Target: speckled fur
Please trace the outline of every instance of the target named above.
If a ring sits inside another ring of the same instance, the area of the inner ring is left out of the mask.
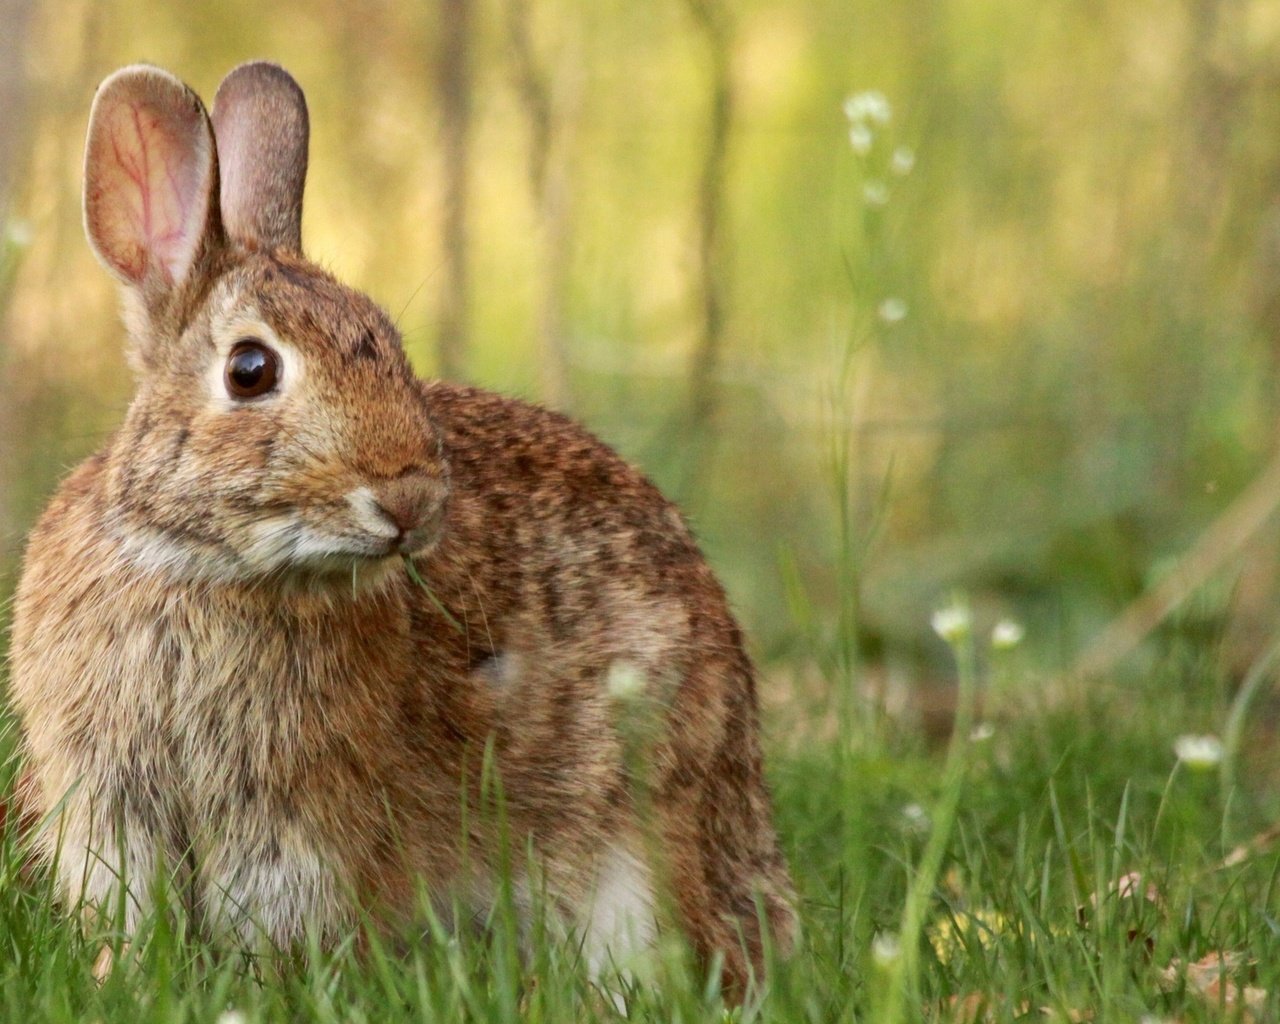
[[[512,850],[532,844],[552,905],[585,929],[601,865],[636,862],[670,891],[678,922],[706,962],[721,952],[731,992],[763,966],[757,902],[783,950],[793,937],[792,886],[775,837],[762,770],[752,666],[722,591],[677,511],[643,476],[568,418],[491,393],[413,377],[392,324],[377,307],[283,246],[225,233],[214,196],[189,273],[178,281],[125,281],[138,392],[117,435],[64,482],[31,536],[16,603],[10,668],[37,814],[65,805],[41,841],[70,899],[107,900],[122,874],[130,883],[132,921],[145,910],[154,873],[173,875],[209,932],[288,946],[310,930],[332,938],[366,912],[397,928],[421,884],[431,893],[491,893],[502,845],[480,788],[487,751],[498,771]],[[325,535],[355,532],[342,495],[412,471],[439,506],[415,565],[431,594],[410,579],[398,557],[371,556],[258,566],[249,555],[262,519],[292,514]],[[277,402],[228,410],[211,401],[208,370],[227,320],[258,320],[297,352],[306,380]],[[627,754],[627,717],[637,700],[611,695],[605,680],[621,666],[646,682],[639,702],[655,717],[638,761]]]

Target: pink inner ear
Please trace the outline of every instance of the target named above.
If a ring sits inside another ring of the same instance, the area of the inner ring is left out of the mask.
[[[170,284],[183,280],[195,257],[206,221],[212,163],[207,125],[201,111],[192,105],[162,109],[141,95],[115,97],[106,107],[95,112],[86,173],[86,218],[89,232],[104,259],[125,279],[140,284],[150,268],[159,269]]]

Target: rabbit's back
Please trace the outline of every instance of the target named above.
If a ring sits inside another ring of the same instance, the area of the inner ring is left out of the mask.
[[[476,651],[523,646],[522,628],[546,633],[536,644],[577,664],[629,656],[636,668],[677,667],[672,660],[692,657],[682,641],[696,623],[706,646],[737,644],[736,628],[727,613],[723,593],[678,512],[643,475],[572,420],[542,408],[476,389],[436,382],[422,385],[430,414],[444,444],[450,475],[450,496],[438,546],[420,561],[468,621],[462,632]],[[492,631],[501,622],[502,637]]]

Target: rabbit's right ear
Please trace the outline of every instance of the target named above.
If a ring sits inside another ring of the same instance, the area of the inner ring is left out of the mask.
[[[216,150],[208,116],[200,98],[177,78],[158,68],[137,64],[118,71],[104,80],[95,97],[90,118],[85,162],[84,217],[87,236],[98,258],[121,282],[151,297],[185,284],[202,254],[222,237],[217,205],[218,176]]]
[[[301,216],[308,160],[309,116],[303,90],[286,70],[268,61],[252,61],[236,67],[224,78],[213,100],[211,118],[217,142],[221,174],[220,207],[228,235],[235,241],[251,248],[279,248],[301,255]]]

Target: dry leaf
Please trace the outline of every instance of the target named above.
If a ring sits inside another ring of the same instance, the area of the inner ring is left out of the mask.
[[[1160,986],[1167,991],[1177,988],[1184,981],[1188,990],[1198,996],[1211,1007],[1221,1007],[1240,1015],[1237,1019],[1247,1022],[1256,1021],[1255,1013],[1261,1010],[1267,998],[1267,990],[1246,984],[1246,976],[1252,973],[1256,961],[1237,951],[1215,951],[1188,965],[1175,958],[1159,975]]]
[[[953,995],[947,1001],[947,1006],[950,1011],[947,1018],[957,1024],[976,1024],[993,1019],[987,998],[981,993],[973,992],[962,995]]]
[[[983,1024],[1000,1019],[997,1011],[1003,1005],[999,999],[980,992],[971,992],[950,996],[939,1009],[939,1017],[950,1024]],[[1030,1004],[1024,1001],[1013,1008],[1013,1016],[1018,1017],[1026,1016],[1030,1009]]]
[[[1040,1014],[1052,1022],[1064,1021],[1068,1024],[1087,1024],[1095,1019],[1095,1011],[1091,1009],[1070,1008],[1064,1011],[1053,1007],[1045,1006],[1039,1008]]]
[[[1119,899],[1133,899],[1142,898],[1158,908],[1163,907],[1163,895],[1155,883],[1147,881],[1141,873],[1136,871],[1127,873],[1109,884],[1106,897],[1114,896]],[[1088,911],[1097,909],[1103,898],[1096,892],[1089,897],[1088,903],[1077,908],[1077,918],[1082,925],[1086,923]]]
[[[1097,910],[1104,898],[1113,898],[1120,900],[1133,900],[1142,899],[1161,911],[1164,905],[1163,895],[1157,885],[1146,880],[1141,873],[1136,871],[1127,873],[1110,883],[1105,897],[1096,892],[1092,894],[1086,904],[1081,904],[1077,909],[1077,921],[1082,927],[1087,926],[1090,913]],[[1127,931],[1127,938],[1130,944],[1141,941],[1149,957],[1154,952],[1155,944],[1154,937],[1132,928]]]
[[[958,953],[965,949],[968,936],[972,933],[983,950],[989,949],[995,944],[996,936],[1015,927],[1014,922],[998,911],[987,908],[976,908],[972,910],[959,910],[934,922],[928,929],[927,936],[940,962],[947,963]]]

